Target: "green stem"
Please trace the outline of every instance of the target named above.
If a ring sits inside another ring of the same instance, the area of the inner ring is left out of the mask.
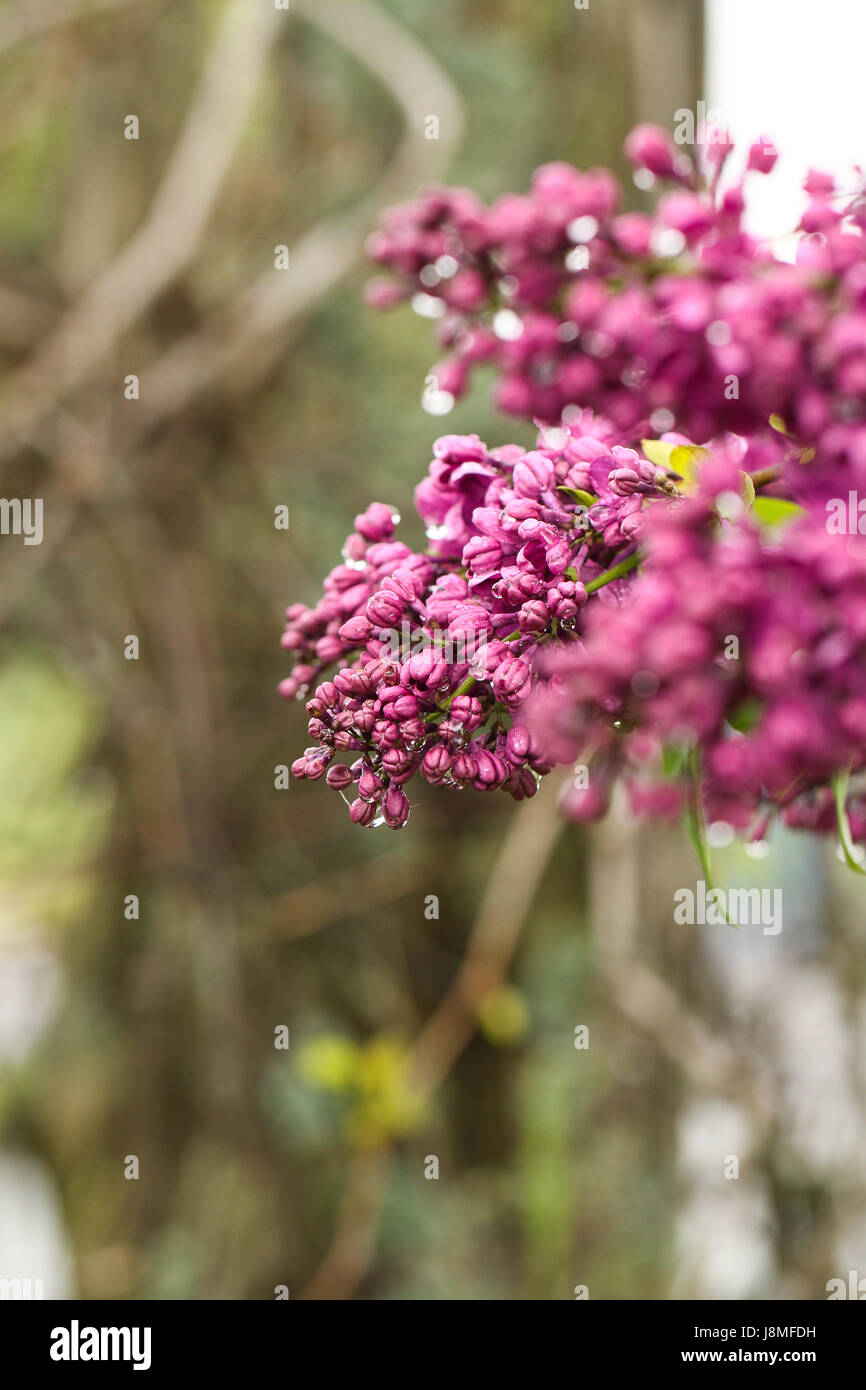
[[[835,776],[832,781],[839,839],[845,861],[849,868],[861,875],[866,875],[866,870],[856,857],[856,848],[851,835],[850,823],[847,815],[846,804],[850,772],[846,771]]]
[[[622,577],[630,572],[640,564],[642,559],[640,553],[636,552],[634,554],[590,581],[585,586],[588,594],[596,591],[613,581]]]
[[[688,798],[686,814],[686,827],[695,850],[708,891],[715,892],[716,888],[713,876],[710,847],[707,838],[700,798],[700,768],[697,755],[692,758],[692,773],[693,783],[691,793]],[[729,926],[740,929],[740,924],[731,920],[725,907],[724,912],[725,921]]]

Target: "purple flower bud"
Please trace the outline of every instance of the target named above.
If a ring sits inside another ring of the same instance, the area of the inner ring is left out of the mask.
[[[677,150],[669,134],[661,127],[647,123],[639,125],[632,130],[625,141],[624,150],[628,161],[637,168],[644,168],[658,177],[665,178],[675,177],[676,171]]]
[[[364,618],[351,620],[355,624],[366,623],[369,632],[371,625],[384,629],[397,627],[406,607],[405,600],[401,600],[394,592],[382,589],[367,601]],[[341,630],[341,637],[350,625],[346,624]]]
[[[410,769],[413,764],[412,758],[399,748],[390,748],[383,754],[382,761],[383,770],[390,776],[396,777]]]
[[[608,480],[612,491],[621,496],[631,496],[641,484],[640,474],[635,470],[629,467],[621,467],[612,471]]]
[[[497,699],[511,708],[517,707],[525,700],[531,688],[532,678],[531,666],[520,658],[512,657],[500,662],[493,679],[493,691]]]
[[[401,680],[405,682],[410,681],[416,685],[434,689],[442,683],[447,673],[447,663],[444,657],[431,647],[411,656],[401,669]]]
[[[366,642],[372,630],[371,622],[366,617],[358,616],[350,619],[339,628],[339,636],[345,644],[356,645]]]
[[[355,824],[369,826],[377,815],[376,804],[359,798],[352,802],[349,809],[350,817]]]
[[[512,797],[518,801],[534,796],[538,789],[538,784],[530,769],[526,767],[522,767],[515,770],[507,781],[506,786]]]
[[[338,791],[343,790],[352,784],[354,779],[350,768],[343,764],[336,764],[329,769],[326,776],[326,782],[329,787]]]
[[[381,503],[372,503],[365,512],[355,518],[355,528],[368,542],[380,542],[388,539],[393,535],[394,527],[394,514],[391,508]]]
[[[408,799],[402,789],[392,785],[385,793],[382,802],[382,811],[385,821],[391,829],[401,829],[407,822],[410,809]]]
[[[357,729],[361,735],[369,735],[373,730],[375,723],[375,716],[373,710],[366,706],[356,712],[353,721],[353,727]]]
[[[502,785],[507,775],[507,771],[503,762],[487,750],[482,748],[477,748],[474,753],[476,764],[476,774],[473,780],[473,785],[479,789],[494,789]]]
[[[317,781],[325,775],[328,763],[333,757],[333,751],[329,749],[308,749],[305,757],[306,765],[306,776],[308,780]]]
[[[523,633],[540,633],[545,631],[549,624],[550,614],[546,604],[540,600],[530,600],[521,607],[517,615],[518,626]]]
[[[450,770],[452,762],[451,754],[443,744],[437,744],[427,750],[422,761],[421,774],[427,780],[434,783],[442,780]]]
[[[541,452],[533,451],[526,454],[522,460],[516,464],[513,473],[513,487],[519,497],[529,499],[538,499],[544,491],[550,488],[553,482],[553,466]]]
[[[532,742],[529,730],[524,726],[516,723],[509,729],[506,739],[506,746],[508,757],[513,764],[519,765],[524,763],[529,755],[532,746]]]
[[[334,708],[340,704],[340,696],[336,686],[333,682],[327,681],[316,687],[314,700],[307,703],[307,710],[312,713],[321,713],[322,709]],[[316,710],[310,709],[314,702],[320,707]]]
[[[481,725],[484,717],[481,701],[475,697],[467,695],[453,697],[450,707],[450,716],[453,723],[470,732]]]
[[[498,568],[502,561],[503,553],[502,547],[498,541],[492,537],[482,535],[472,537],[464,547],[462,559],[464,567],[472,569],[474,573],[479,574],[485,573]]]
[[[364,742],[360,739],[351,735],[347,732],[338,732],[334,737],[334,748],[339,751],[361,751],[364,747]]]
[[[380,797],[383,790],[383,784],[380,778],[369,769],[364,769],[361,774],[358,785],[359,796],[365,800],[376,800]]]
[[[400,722],[404,722],[413,718],[417,715],[420,707],[417,699],[414,695],[405,694],[390,704],[387,711],[390,716]]]
[[[477,766],[475,758],[472,754],[466,751],[459,751],[454,755],[452,767],[454,779],[460,782],[467,782],[473,780],[477,772]]]

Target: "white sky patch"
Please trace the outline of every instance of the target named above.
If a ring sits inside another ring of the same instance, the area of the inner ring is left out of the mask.
[[[749,179],[747,228],[761,236],[779,236],[792,232],[803,206],[802,177],[810,166],[840,175],[850,187],[852,164],[866,161],[866,123],[863,112],[863,67],[866,50],[866,4],[861,0],[712,0],[706,0],[705,46],[705,101],[725,118],[738,142],[738,154],[744,157],[749,144],[763,134],[772,138],[781,153],[779,161],[771,176],[752,175]]]

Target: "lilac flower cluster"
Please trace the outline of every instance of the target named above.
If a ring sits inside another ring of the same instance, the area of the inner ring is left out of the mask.
[[[357,518],[339,565],[326,577],[322,599],[312,608],[297,604],[288,609],[283,645],[297,661],[280,691],[286,698],[308,695],[309,735],[315,742],[291,767],[296,778],[319,780],[351,799],[350,815],[357,824],[405,825],[410,807],[406,786],[416,774],[431,784],[505,791],[518,800],[535,794],[539,777],[551,767],[523,722],[522,711],[532,689],[539,658],[549,643],[575,641],[590,595],[616,592],[618,566],[626,572],[637,562],[636,547],[648,503],[668,498],[676,489],[670,472],[616,442],[611,428],[583,414],[565,428],[543,431],[535,451],[509,446],[491,451],[475,436],[447,436],[437,440],[429,473],[416,490],[416,507],[426,527],[429,548],[419,554],[395,537],[396,515],[378,502]],[[349,764],[334,760],[339,752],[353,756]]]
[[[769,539],[741,497],[742,475],[737,458],[721,449],[703,465],[697,490],[674,505],[651,509],[643,531],[644,560],[625,604],[588,614],[582,644],[556,650],[546,661],[546,680],[534,694],[527,721],[551,760],[591,759],[590,785],[568,790],[564,809],[576,819],[592,819],[604,812],[612,783],[617,776],[626,783],[634,810],[662,818],[677,815],[699,789],[701,814],[752,837],[763,836],[770,816],[779,812],[788,824],[826,830],[836,825],[832,782],[866,766],[866,541],[830,536],[805,514]],[[860,793],[848,807],[854,838],[866,838],[866,803]]]
[[[620,212],[617,183],[608,172],[553,164],[538,170],[526,197],[507,195],[487,209],[466,189],[436,189],[387,215],[369,250],[394,276],[371,286],[370,299],[381,308],[411,296],[418,311],[434,318],[449,355],[435,370],[439,399],[460,396],[475,363],[490,362],[498,373],[496,400],[503,410],[542,421],[537,448],[488,448],[475,436],[444,436],[414,497],[428,543],[418,552],[396,538],[392,509],[375,503],[359,518],[317,605],[290,607],[283,642],[296,664],[281,693],[308,699],[312,745],[293,765],[295,775],[339,790],[357,824],[405,825],[410,780],[529,796],[553,764],[582,760],[563,807],[576,820],[602,816],[615,780],[625,782],[634,810],[665,818],[686,811],[698,835],[707,820],[761,837],[773,815],[810,830],[838,829],[846,858],[866,835],[866,540],[829,533],[825,501],[842,495],[858,517],[858,489],[866,485],[866,200],[862,187],[842,197],[830,176],[811,171],[795,260],[790,264],[743,231],[744,183],[722,179],[732,142],[717,130],[698,166],[656,127],[633,131],[626,148],[643,185],[668,183],[654,214]],[[746,172],[769,173],[776,153],[761,142],[749,151]]]
[[[379,308],[410,298],[419,312],[432,317],[445,356],[433,369],[440,401],[463,394],[475,364],[490,363],[497,375],[495,402],[504,412],[553,422],[571,407],[591,407],[632,439],[676,428],[697,441],[735,430],[755,444],[767,438],[769,417],[777,417],[790,437],[784,456],[788,495],[838,492],[840,478],[854,488],[866,482],[866,199],[862,186],[844,196],[829,175],[811,170],[794,265],[744,231],[745,180],[726,177],[732,142],[724,130],[708,131],[700,161],[695,161],[660,128],[641,125],[629,137],[625,147],[642,187],[658,184],[664,191],[652,214],[620,211],[620,189],[610,172],[554,163],[537,169],[527,195],[506,194],[488,207],[463,188],[435,188],[388,212],[369,242],[370,255],[393,275],[371,282],[367,298]],[[749,150],[745,173],[767,174],[777,161],[773,147],[759,141]]]

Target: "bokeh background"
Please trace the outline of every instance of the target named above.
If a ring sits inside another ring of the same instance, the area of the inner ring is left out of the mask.
[[[666,124],[703,95],[703,13],[695,0],[556,0],[293,0],[287,12],[263,0],[7,0],[0,9],[0,457],[3,496],[44,498],[44,543],[0,537],[0,1279],[41,1280],[45,1297],[486,1299],[823,1297],[828,1279],[866,1268],[866,995],[863,894],[827,849],[790,836],[753,861],[720,844],[719,880],[784,887],[786,924],[780,936],[673,926],[673,892],[699,875],[679,833],[633,829],[619,807],[592,833],[560,825],[553,781],[532,804],[422,788],[405,832],[359,830],[324,785],[282,787],[279,772],[307,743],[303,706],[280,703],[282,609],[314,598],[358,512],[374,497],[401,509],[409,540],[421,539],[410,498],[441,429],[530,443],[532,429],[493,414],[482,379],[443,424],[421,410],[430,328],[407,312],[376,316],[363,307],[363,242],[382,207],[435,178],[472,185],[486,198],[524,186],[540,161],[623,166],[621,140],[638,119]],[[291,509],[288,533],[273,526],[278,505]],[[274,268],[276,246],[289,247],[289,270]],[[424,139],[429,114],[439,117],[439,140]]]

